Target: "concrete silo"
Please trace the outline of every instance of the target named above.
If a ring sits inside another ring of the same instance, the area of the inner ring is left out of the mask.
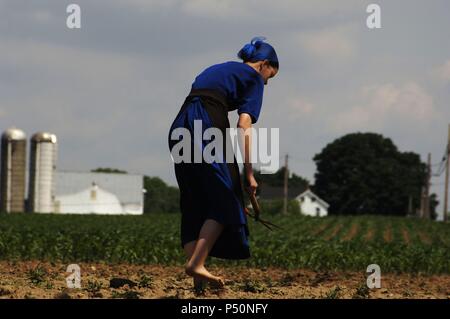
[[[2,135],[1,146],[1,192],[0,209],[4,212],[24,212],[26,176],[26,134],[21,130],[14,128],[6,130]]]
[[[50,213],[54,212],[55,180],[55,175],[57,155],[57,137],[53,134],[42,132],[38,132],[32,136],[31,141],[29,172],[29,181],[28,208],[30,212],[46,213]]]

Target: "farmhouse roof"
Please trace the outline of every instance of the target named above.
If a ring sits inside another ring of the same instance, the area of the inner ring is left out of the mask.
[[[315,197],[317,201],[318,202],[322,205],[327,208],[329,207],[329,204],[322,199],[314,193],[309,189],[307,189],[296,197],[297,198],[299,198],[305,196]]]

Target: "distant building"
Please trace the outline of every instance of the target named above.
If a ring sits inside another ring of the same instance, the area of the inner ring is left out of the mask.
[[[309,188],[301,187],[288,187],[288,200],[297,200],[299,204],[300,210],[303,215],[314,216],[327,216],[328,212],[329,204],[312,192]],[[279,200],[284,198],[284,191],[283,187],[276,187],[263,184],[261,187],[261,191],[258,197],[263,200]]]
[[[139,215],[143,214],[144,198],[143,175],[111,173],[83,172],[56,171],[57,152],[57,136],[47,132],[39,132],[34,134],[31,139],[28,184],[28,191],[26,187],[26,168],[27,140],[26,135],[21,129],[11,128],[3,132],[1,137],[0,190],[0,212],[17,212],[48,213],[101,214],[120,214]],[[28,197],[25,201],[25,192],[28,192]]]
[[[259,188],[260,188],[259,198],[263,200],[268,200],[283,199],[284,197],[284,188],[279,186],[272,186],[262,183],[261,183]],[[288,200],[292,200],[296,198],[298,194],[303,193],[306,189],[306,187],[288,187]]]
[[[297,201],[298,200],[302,214],[312,216],[322,217],[328,215],[329,204],[320,198],[309,189],[308,189],[296,197]]]
[[[131,174],[101,173],[87,172],[89,173],[78,172],[58,171],[55,176],[55,190],[54,213],[61,213],[86,214],[118,214],[139,215],[143,214],[143,176]]]

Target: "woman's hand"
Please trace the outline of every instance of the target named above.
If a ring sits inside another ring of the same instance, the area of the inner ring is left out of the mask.
[[[247,176],[248,187],[247,185],[247,192],[251,195],[256,195],[256,191],[258,187],[258,183],[257,183],[255,178],[253,174],[254,173],[252,173]]]

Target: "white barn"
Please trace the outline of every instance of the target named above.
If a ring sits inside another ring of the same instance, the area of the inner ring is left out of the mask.
[[[91,187],[87,188],[76,193],[58,196],[55,201],[55,213],[62,213],[66,212],[76,214],[84,214],[88,213],[101,214],[123,214],[125,212],[117,196],[99,187],[94,182]]]
[[[131,174],[99,173],[93,172],[78,172],[58,171],[55,176],[56,178],[55,184],[54,213],[61,213],[84,214],[112,214],[139,215],[143,214],[143,176]]]
[[[322,217],[328,215],[329,204],[320,198],[310,190],[308,189],[296,197],[296,199],[299,203],[300,209],[303,215]]]

